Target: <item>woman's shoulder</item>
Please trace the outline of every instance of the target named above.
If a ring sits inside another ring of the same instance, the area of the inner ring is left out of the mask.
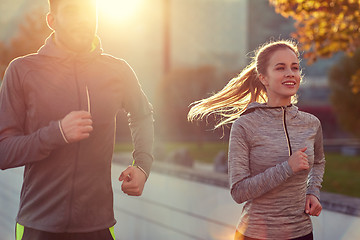
[[[300,119],[308,124],[320,125],[321,123],[319,119],[314,115],[308,112],[303,111],[299,110],[298,113],[298,115]]]
[[[245,128],[253,127],[257,124],[259,119],[258,118],[254,112],[254,109],[247,111],[242,114],[234,121],[233,125],[237,126],[241,126]]]

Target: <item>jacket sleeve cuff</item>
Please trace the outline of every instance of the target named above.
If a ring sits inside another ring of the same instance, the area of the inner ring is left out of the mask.
[[[284,161],[282,165],[283,165],[285,171],[286,177],[290,177],[290,176],[294,175],[294,173],[289,164],[288,161]]]
[[[52,150],[58,147],[60,147],[66,144],[67,144],[67,140],[63,137],[61,128],[60,127],[59,121],[52,121],[48,126],[41,130],[40,135],[40,141],[50,150]]]
[[[153,160],[153,156],[151,154],[143,153],[137,153],[136,150],[133,154],[133,156],[134,160],[132,165],[137,167],[142,171],[143,171],[147,178],[150,174],[150,172]]]
[[[63,138],[66,143],[69,143],[63,131],[63,129],[61,125],[61,121],[58,121],[59,129]]]
[[[319,202],[320,200],[320,189],[319,189],[315,187],[308,187],[306,194],[308,195],[310,195],[308,194],[313,195],[318,198]]]
[[[143,172],[146,178],[146,181],[148,179],[148,175],[145,170],[141,167],[140,166],[136,166],[139,170]]]

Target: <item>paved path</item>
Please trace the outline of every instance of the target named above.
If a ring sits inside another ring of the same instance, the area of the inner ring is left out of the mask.
[[[112,168],[113,185],[115,196],[115,214],[118,221],[115,227],[116,240],[160,240],[164,239],[181,240],[233,240],[233,234],[241,209],[241,205],[237,205],[232,199],[227,188],[216,186],[211,183],[202,183],[195,180],[188,171],[178,172],[176,177],[170,174],[168,169],[160,171],[155,165],[147,184],[142,197],[129,197],[121,192],[120,184],[117,180],[118,176],[126,165],[115,163]],[[19,197],[22,179],[22,168],[0,171],[0,240],[14,240],[14,230],[15,218],[18,207]],[[324,210],[320,217],[313,219],[315,240],[355,240],[360,239],[360,217],[352,216]],[[209,171],[204,171],[199,175],[203,177],[209,174],[215,174]]]

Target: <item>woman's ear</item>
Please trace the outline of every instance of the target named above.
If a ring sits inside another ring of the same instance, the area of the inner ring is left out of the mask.
[[[259,74],[258,76],[261,83],[265,86],[269,85],[268,84],[267,78],[262,74]]]
[[[46,21],[49,28],[54,31],[55,29],[54,27],[55,23],[54,25],[55,20],[53,14],[49,12],[46,17]]]

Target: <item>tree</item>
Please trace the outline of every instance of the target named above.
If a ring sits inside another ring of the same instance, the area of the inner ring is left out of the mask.
[[[18,32],[10,41],[10,43],[0,43],[0,79],[2,79],[6,68],[10,61],[17,57],[36,52],[44,43],[44,41],[51,31],[47,25],[45,19],[46,14],[42,8],[39,8],[27,14],[24,19],[19,26]]]
[[[349,84],[352,80],[352,76],[357,72],[359,73],[360,59],[360,49],[356,51],[352,57],[346,56],[342,58],[338,64],[334,65],[330,71],[329,78],[332,90],[332,101],[335,108],[339,120],[342,126],[347,130],[355,135],[360,137],[360,111],[359,113],[360,105],[360,97],[355,98],[351,92],[351,88]]]
[[[207,131],[214,127],[216,119],[210,117],[208,124],[204,122],[190,123],[187,120],[187,116],[189,109],[189,105],[193,102],[210,96],[211,93],[219,90],[225,85],[224,81],[230,77],[226,75],[235,75],[230,73],[221,73],[213,66],[188,67],[173,69],[166,74],[159,85],[155,109],[157,109],[156,113],[156,122],[158,127],[157,131],[162,138],[176,140],[195,140],[200,144],[205,139],[209,139],[213,138],[217,139],[221,138],[224,133],[220,130],[216,130],[215,133]]]
[[[360,1],[356,0],[268,0],[275,8],[276,12],[287,18],[292,17],[295,21],[296,32],[291,35],[300,42],[302,50],[306,51],[305,57],[310,65],[320,57],[326,58],[330,57],[335,53],[339,51],[344,51],[351,57],[360,46]],[[355,94],[360,93],[360,69],[351,76],[352,80],[348,83],[352,86],[352,92]]]

